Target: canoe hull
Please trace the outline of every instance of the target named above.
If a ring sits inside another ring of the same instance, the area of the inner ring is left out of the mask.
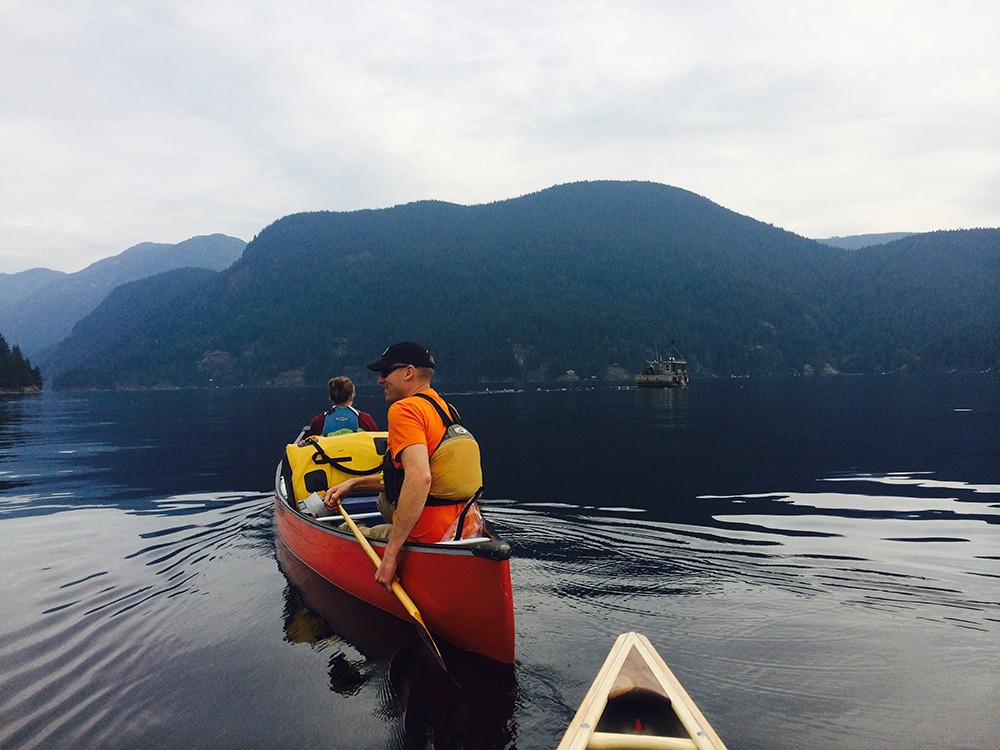
[[[639,750],[725,750],[724,744],[646,637],[637,633],[625,633],[618,637],[598,675],[580,706],[557,750],[598,750],[602,747]]]
[[[502,542],[494,540],[464,545],[406,544],[397,569],[400,583],[417,606],[429,630],[460,649],[477,653],[503,663],[513,663],[515,650],[513,603],[509,566],[510,547]],[[276,495],[274,513],[277,532],[292,554],[322,577],[348,593],[405,620],[411,621],[409,615],[392,593],[386,591],[374,581],[374,566],[350,531],[339,529],[336,520],[319,521],[295,511]],[[382,541],[372,539],[372,545],[380,556],[385,545]]]

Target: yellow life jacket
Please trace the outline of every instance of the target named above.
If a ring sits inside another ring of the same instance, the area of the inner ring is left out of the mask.
[[[290,475],[293,494],[296,501],[303,500],[314,492],[321,494],[331,487],[349,478],[379,473],[382,469],[382,457],[387,451],[387,432],[353,432],[328,436],[312,436],[286,446],[283,471]]]
[[[429,402],[442,419],[446,429],[445,434],[429,458],[432,480],[427,505],[456,504],[479,498],[483,490],[483,478],[479,445],[471,433],[461,423],[455,408],[448,404],[450,414],[445,412],[435,400],[425,393],[414,394]]]

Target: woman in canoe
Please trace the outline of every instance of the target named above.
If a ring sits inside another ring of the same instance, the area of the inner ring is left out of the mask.
[[[331,379],[328,383],[328,393],[332,406],[327,410],[318,414],[312,419],[306,436],[329,435],[344,429],[355,431],[360,430],[370,432],[378,431],[377,425],[371,415],[366,412],[360,411],[353,406],[355,391],[354,383],[347,376],[340,376]]]

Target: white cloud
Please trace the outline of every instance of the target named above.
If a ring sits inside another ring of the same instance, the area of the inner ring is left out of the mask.
[[[1000,53],[993,37],[1000,26],[1000,6],[991,0],[703,2],[673,0],[437,2],[295,0],[281,4],[219,0],[211,2],[0,0],[0,272],[40,265],[71,271],[141,241],[176,242],[199,233],[224,232],[248,239],[273,220],[298,210],[375,208],[428,197],[470,204],[496,200],[579,179],[648,179],[690,189],[728,207],[808,236],[1000,225],[1000,96]]]

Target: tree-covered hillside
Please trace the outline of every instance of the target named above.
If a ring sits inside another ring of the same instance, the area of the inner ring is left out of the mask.
[[[114,362],[116,367],[124,366],[142,374],[142,359],[147,344],[141,338],[144,325],[174,300],[196,295],[218,272],[202,268],[181,268],[119,286],[110,293],[93,313],[75,325],[71,334],[42,363],[47,369],[63,373],[52,384],[57,388],[97,388],[116,381],[115,370],[101,363]],[[134,334],[138,337],[125,349],[120,351],[121,343]],[[145,385],[157,385],[156,374],[151,372]]]
[[[336,372],[356,373],[391,341],[410,338],[425,342],[440,360],[439,376],[453,380],[554,379],[572,368],[582,377],[603,377],[614,364],[633,373],[674,338],[697,376],[802,372],[805,368],[867,372],[904,366],[935,369],[959,366],[946,358],[926,359],[926,352],[947,353],[946,340],[975,346],[969,332],[987,330],[997,319],[995,296],[983,287],[982,278],[996,275],[1000,233],[919,235],[860,253],[826,246],[730,211],[688,191],[651,183],[596,182],[565,185],[515,199],[475,207],[426,201],[382,210],[296,214],[274,222],[252,241],[238,262],[188,295],[177,296],[129,331],[94,330],[85,337],[102,356],[74,361],[74,369],[110,372],[118,385],[322,382]],[[964,367],[996,363],[995,353],[981,357],[963,358]],[[934,278],[944,280],[949,299],[937,298]],[[886,338],[903,342],[902,351],[885,349]]]
[[[983,369],[1000,364],[1000,294],[996,293],[1000,279],[1000,229],[979,229],[919,234],[852,254],[842,273],[837,275],[837,307],[829,315],[843,332],[839,365],[849,371],[889,371],[907,367],[941,371],[953,369]]]
[[[19,346],[15,344],[12,349],[4,337],[0,334],[0,393],[27,393],[40,391],[43,383],[40,369],[32,366],[29,360],[23,357]]]

